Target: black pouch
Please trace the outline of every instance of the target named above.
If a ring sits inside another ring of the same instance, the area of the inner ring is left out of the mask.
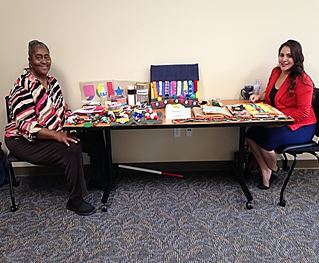
[[[2,143],[0,141],[0,186],[4,185],[4,184],[8,183],[8,171],[6,163],[6,157],[1,147]]]
[[[93,130],[89,129],[80,131],[77,135],[80,139],[81,145],[82,143],[83,152],[86,152],[88,154],[90,161],[90,168],[89,166],[87,181],[88,185],[101,190],[105,189],[107,182],[108,182],[107,177],[109,176],[108,171],[109,171],[104,138],[102,130]]]

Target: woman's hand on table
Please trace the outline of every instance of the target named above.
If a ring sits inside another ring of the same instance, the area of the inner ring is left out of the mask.
[[[263,99],[260,99],[263,97],[259,94],[252,94],[251,96],[250,94],[249,100],[250,102],[255,103],[259,102]]]

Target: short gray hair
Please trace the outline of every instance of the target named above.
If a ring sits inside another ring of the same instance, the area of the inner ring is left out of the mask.
[[[31,40],[30,42],[29,40],[28,47],[28,54],[29,58],[30,58],[36,47],[37,48],[38,46],[45,47],[48,51],[49,52],[50,52],[48,47],[47,46],[47,45],[40,41],[36,40]]]

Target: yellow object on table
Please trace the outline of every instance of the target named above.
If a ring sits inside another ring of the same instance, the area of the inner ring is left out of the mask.
[[[264,102],[261,102],[257,103],[244,103],[243,105],[244,107],[247,111],[249,113],[253,116],[258,117],[262,117],[277,116],[284,115],[284,114],[272,106],[268,104],[262,103]]]

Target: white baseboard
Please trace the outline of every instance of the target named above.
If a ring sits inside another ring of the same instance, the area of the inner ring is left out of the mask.
[[[131,165],[144,168],[157,169],[177,172],[188,171],[198,171],[196,172],[205,171],[214,171],[218,170],[225,171],[230,171],[233,169],[234,165],[233,161],[212,161],[210,162],[169,162],[161,163],[157,162],[151,163],[129,163]],[[60,170],[50,167],[33,165],[26,162],[20,162],[18,163],[14,163],[14,166],[16,175],[39,174],[51,174],[55,173]],[[298,160],[297,164],[295,169],[319,169],[319,165],[317,160]],[[88,168],[89,162],[83,164]]]

